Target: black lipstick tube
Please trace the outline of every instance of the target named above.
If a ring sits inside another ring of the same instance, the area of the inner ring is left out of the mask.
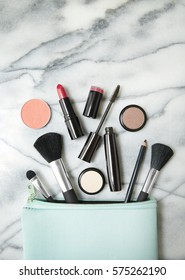
[[[120,171],[119,160],[116,142],[116,138],[112,127],[106,127],[105,130],[104,140],[105,154],[106,159],[107,171],[108,178],[110,189],[112,192],[121,191],[121,180]]]
[[[84,135],[82,130],[80,124],[79,120],[74,111],[69,98],[67,97],[60,99],[59,102],[60,105],[64,116],[65,123],[67,127],[69,134],[72,140],[76,139]]]

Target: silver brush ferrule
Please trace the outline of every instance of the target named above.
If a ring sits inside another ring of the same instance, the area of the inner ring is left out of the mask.
[[[72,185],[69,178],[67,171],[62,160],[63,159],[60,159],[50,162],[50,165],[55,176],[60,187],[62,191],[62,192],[66,192],[72,189],[73,189]]]
[[[146,179],[143,186],[142,191],[146,193],[150,193],[150,191],[154,184],[158,176],[159,172],[159,171],[153,168],[152,167],[149,171]]]
[[[37,176],[34,176],[34,177],[30,179],[30,181],[35,188],[46,198],[50,197],[50,195],[45,188],[40,180]]]

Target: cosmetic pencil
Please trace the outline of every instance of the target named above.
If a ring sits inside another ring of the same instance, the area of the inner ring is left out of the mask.
[[[137,178],[139,172],[143,161],[147,146],[147,142],[145,139],[141,146],[139,152],[134,168],[129,184],[125,198],[125,201],[123,202],[127,203],[131,201],[132,194],[134,189]]]
[[[147,177],[145,181],[142,189],[137,199],[138,202],[147,200],[149,194],[154,184],[155,183],[160,171],[173,155],[174,154],[172,149],[168,146],[160,143],[156,143],[152,145],[151,158],[150,170],[149,171]]]
[[[68,203],[78,203],[79,201],[74,190],[70,180],[65,166],[63,161],[61,157],[62,143],[62,136],[57,133],[51,132],[45,134],[41,136],[35,141],[34,146],[44,159],[49,163],[52,170],[61,189],[65,200]]]
[[[57,87],[57,91],[59,98],[59,103],[61,107],[63,114],[66,126],[68,130],[68,132],[72,140],[76,139],[84,135],[78,118],[73,108],[70,100],[68,96],[67,95],[65,88],[60,84],[58,84]]]
[[[48,202],[52,202],[54,201],[52,197],[47,190],[39,178],[33,170],[29,170],[26,172],[26,176],[27,178],[30,182],[45,198]]]
[[[90,133],[80,153],[78,157],[79,158],[87,162],[90,162],[95,151],[96,151],[101,139],[101,137],[99,134],[100,131],[105,120],[112,105],[116,99],[118,95],[120,89],[120,85],[117,85],[117,86],[112,96],[104,113],[97,128],[95,132],[90,132]]]

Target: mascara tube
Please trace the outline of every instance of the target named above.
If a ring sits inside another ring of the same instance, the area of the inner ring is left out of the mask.
[[[104,140],[105,154],[106,159],[107,171],[108,178],[110,189],[112,192],[121,191],[121,180],[120,171],[119,160],[116,142],[116,138],[112,127],[106,127],[105,130]]]

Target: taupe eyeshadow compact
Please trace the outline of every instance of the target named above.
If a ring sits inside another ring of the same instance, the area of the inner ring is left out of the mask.
[[[135,132],[141,129],[145,126],[147,120],[147,116],[146,113],[143,108],[137,105],[133,104],[126,106],[121,112],[119,118],[120,123],[124,129],[129,130],[127,131]]]
[[[87,168],[81,172],[78,178],[78,183],[81,190],[85,193],[91,195],[99,193],[104,187],[105,183],[105,179],[103,174],[99,169],[95,168]]]

